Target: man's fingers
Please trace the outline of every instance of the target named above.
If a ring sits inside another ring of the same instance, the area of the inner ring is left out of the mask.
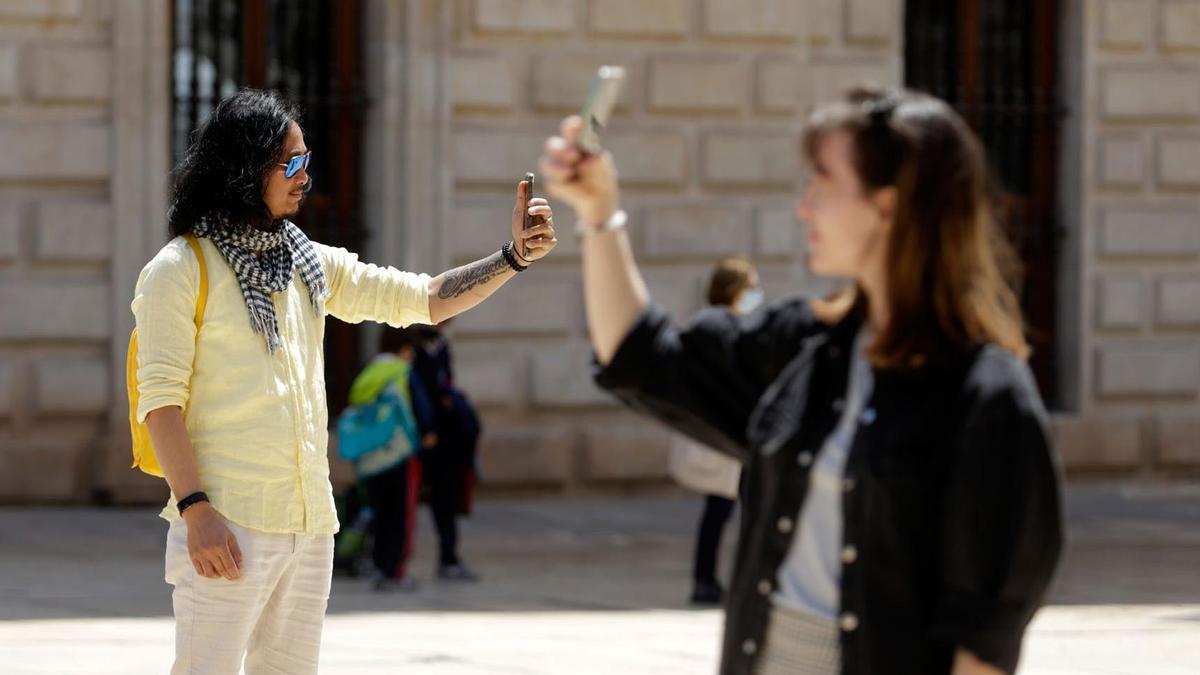
[[[227,543],[234,562],[239,570],[243,569],[243,555],[236,537],[231,532],[228,536]]]
[[[552,224],[542,224],[523,231],[521,234],[522,238],[529,239],[545,235],[554,235],[554,230]]]
[[[237,580],[240,576],[240,571],[231,551],[227,544],[218,553],[218,557],[224,570],[223,574],[225,578],[231,581]]]
[[[543,204],[529,207],[526,211],[532,216],[542,216],[548,218],[553,217],[553,210],[547,205]]]
[[[545,237],[541,238],[527,240],[526,245],[528,249],[533,250],[549,249],[554,247],[558,242],[557,238],[548,238]]]
[[[213,551],[208,551],[206,554],[206,560],[212,567],[217,576],[230,579],[225,560],[220,552]]]
[[[210,578],[216,578],[218,575],[212,563],[206,557],[201,557],[194,561],[199,568],[198,571],[203,577]]]
[[[542,197],[534,197],[528,201],[527,205],[530,207],[541,206],[548,206],[549,204],[548,200]]]

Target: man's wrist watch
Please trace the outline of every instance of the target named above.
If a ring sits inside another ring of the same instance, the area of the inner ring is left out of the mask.
[[[197,491],[177,501],[176,505],[179,513],[181,515],[189,508],[201,502],[208,502],[210,501],[206,493],[202,491]]]

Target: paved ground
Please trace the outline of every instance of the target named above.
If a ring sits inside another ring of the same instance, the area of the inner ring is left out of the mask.
[[[695,611],[683,604],[697,500],[670,498],[579,501],[531,500],[486,502],[464,529],[466,555],[485,576],[483,584],[451,586],[430,581],[432,543],[425,519],[415,568],[424,585],[414,594],[373,595],[357,580],[336,579],[323,645],[322,672],[330,674],[402,673],[469,674],[712,673],[720,621],[718,611]],[[1075,486],[1068,496],[1071,545],[1050,606],[1037,615],[1020,672],[1030,675],[1200,673],[1200,485]],[[173,632],[168,589],[162,582],[161,548],[165,525],[148,510],[50,509],[0,509],[0,674],[165,673],[169,667]]]

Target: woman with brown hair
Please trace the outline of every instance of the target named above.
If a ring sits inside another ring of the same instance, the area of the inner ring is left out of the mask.
[[[707,312],[679,331],[651,301],[630,250],[611,154],[584,155],[576,146],[579,119],[564,120],[560,136],[547,140],[542,169],[551,192],[575,206],[581,233],[586,306],[600,384],[629,404],[745,462],[743,525],[727,607],[721,673],[990,673],[1015,671],[1025,627],[1042,602],[1062,546],[1058,464],[1048,441],[1045,412],[1029,372],[1017,299],[1002,275],[1002,245],[989,199],[984,152],[961,118],[938,99],[910,92],[862,88],[813,112],[802,143],[813,174],[796,211],[808,227],[809,266],[816,274],[852,279],[852,286],[824,301],[787,298],[739,320],[726,312]]]

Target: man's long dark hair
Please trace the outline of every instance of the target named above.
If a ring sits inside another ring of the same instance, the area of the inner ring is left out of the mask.
[[[280,160],[290,124],[299,121],[299,110],[294,104],[275,92],[245,88],[220,102],[196,133],[195,138],[174,172],[175,181],[168,221],[169,234],[173,237],[190,233],[201,218],[207,216],[262,228],[271,224],[272,216],[262,197],[264,179]]]

